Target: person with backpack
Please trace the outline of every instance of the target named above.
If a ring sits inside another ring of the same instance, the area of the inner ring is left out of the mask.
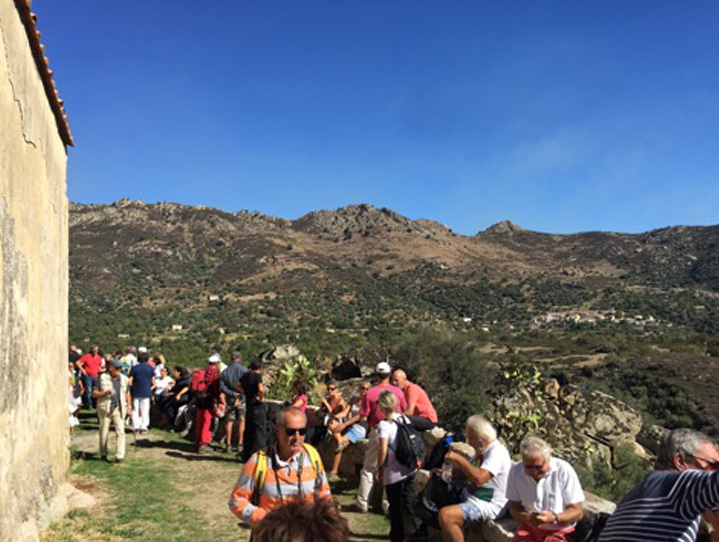
[[[463,480],[466,485],[459,497],[460,503],[443,507],[439,510],[439,522],[442,533],[443,540],[451,542],[460,542],[465,540],[463,530],[466,525],[497,518],[504,509],[507,503],[506,491],[508,478],[512,466],[512,462],[508,449],[498,440],[495,428],[481,414],[468,417],[466,424],[467,441],[476,452],[473,458],[469,459],[450,449],[444,456],[445,464],[452,465],[452,479]]]
[[[209,445],[212,438],[212,422],[214,405],[219,395],[219,381],[220,375],[217,365],[221,361],[220,354],[214,353],[208,359],[208,368],[196,370],[192,376],[190,390],[195,401],[196,415],[196,431],[195,440],[198,455],[209,452]]]
[[[384,390],[379,395],[378,406],[385,418],[377,426],[378,440],[378,447],[376,463],[376,479],[384,485],[389,503],[390,533],[390,542],[402,542],[406,539],[402,511],[406,512],[416,530],[420,524],[413,507],[414,491],[414,480],[420,460],[413,444],[402,437],[403,432],[411,427],[411,421],[405,416],[396,412],[397,398],[391,390]]]
[[[381,362],[376,365],[375,372],[378,383],[369,390],[362,400],[360,407],[360,421],[367,423],[369,429],[368,442],[360,475],[360,480],[356,502],[358,508],[361,513],[368,513],[370,495],[375,481],[376,463],[378,443],[377,426],[386,417],[379,408],[378,400],[382,391],[391,391],[397,399],[397,412],[401,413],[408,407],[402,390],[390,384],[391,368],[387,362]]]
[[[245,464],[233,490],[228,503],[230,509],[243,523],[252,527],[257,526],[268,513],[288,502],[332,502],[330,488],[320,456],[316,449],[304,441],[307,430],[307,416],[298,408],[290,406],[278,411],[275,421],[275,442],[267,449],[263,449],[253,454]]]

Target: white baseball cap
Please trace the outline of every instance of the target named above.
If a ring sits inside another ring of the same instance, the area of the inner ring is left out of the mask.
[[[220,363],[221,361],[221,357],[219,353],[214,353],[208,358],[208,362],[211,363]]]
[[[376,365],[376,366],[375,370],[376,374],[387,375],[391,373],[391,369],[390,365],[386,362],[381,362]]]
[[[145,346],[141,346],[138,348],[138,352],[141,353],[147,353],[147,348]]]

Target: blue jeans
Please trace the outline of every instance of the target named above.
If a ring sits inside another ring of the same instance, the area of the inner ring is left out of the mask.
[[[85,388],[84,392],[83,403],[87,406],[95,406],[95,401],[92,397],[92,391],[94,387],[99,381],[99,377],[93,377],[87,374],[83,374],[82,377]]]

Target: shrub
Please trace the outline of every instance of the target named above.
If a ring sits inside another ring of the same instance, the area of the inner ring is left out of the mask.
[[[424,328],[417,333],[404,336],[397,346],[392,349],[392,356],[396,363],[407,371],[410,378],[420,384],[428,394],[438,412],[440,424],[448,428],[463,427],[467,417],[473,414],[485,412],[489,402],[487,391],[492,380],[491,371],[480,353],[477,345],[467,340],[462,334],[445,329]]]

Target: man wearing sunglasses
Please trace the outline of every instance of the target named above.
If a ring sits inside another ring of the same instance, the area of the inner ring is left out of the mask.
[[[254,453],[246,463],[232,493],[228,504],[231,511],[246,524],[254,527],[271,511],[279,507],[285,502],[304,502],[331,501],[330,487],[321,461],[316,451],[308,444],[304,442],[307,429],[307,417],[298,407],[288,407],[279,411],[275,419],[275,444],[267,449]]]
[[[552,456],[552,450],[549,444],[538,437],[531,436],[525,438],[520,445],[521,460],[510,469],[507,485],[506,496],[509,501],[510,514],[519,524],[514,537],[513,542],[561,542],[572,540],[569,536],[575,529],[574,524],[583,517],[583,503],[585,499],[577,474],[571,465],[564,460]]]
[[[702,512],[710,513],[719,507],[719,453],[714,442],[704,434],[688,429],[677,429],[666,433],[662,439],[654,470],[624,497],[602,531],[599,542],[611,542],[623,540],[679,541],[696,539]]]

